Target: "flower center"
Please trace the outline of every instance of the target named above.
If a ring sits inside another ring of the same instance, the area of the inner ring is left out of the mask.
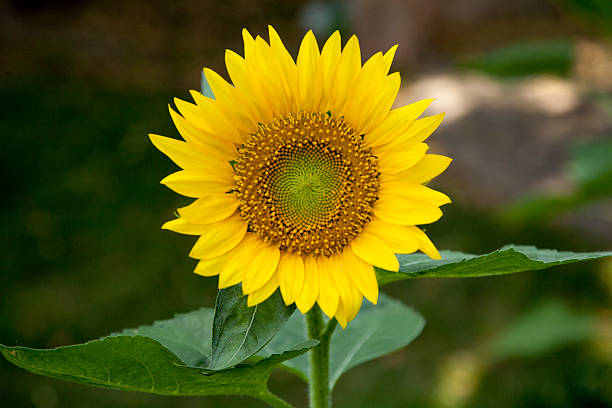
[[[365,146],[362,139],[340,118],[331,117],[324,113],[300,113],[273,120],[270,124],[260,125],[258,129],[239,150],[239,156],[235,165],[237,193],[240,200],[240,213],[248,222],[250,229],[266,242],[279,245],[280,249],[303,255],[330,255],[341,251],[362,229],[371,218],[372,205],[377,200],[378,174],[375,157]]]

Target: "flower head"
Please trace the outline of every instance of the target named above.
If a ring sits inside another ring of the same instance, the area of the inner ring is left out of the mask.
[[[362,65],[358,39],[353,35],[341,51],[340,33],[334,32],[320,51],[312,31],[305,35],[295,62],[273,28],[269,26],[269,43],[244,31],[245,57],[226,50],[226,65],[232,85],[210,69],[203,72],[216,98],[212,99],[192,90],[195,104],[175,99],[180,115],[170,108],[174,122],[185,142],[151,134],[152,143],[183,169],[164,178],[161,182],[178,193],[196,199],[191,205],[178,209],[179,216],[162,227],[176,232],[200,236],[189,255],[200,260],[194,272],[204,276],[219,276],[220,289],[240,283],[250,306],[264,301],[279,288],[286,304],[295,303],[304,314],[317,302],[323,311],[344,326],[357,315],[364,296],[375,304],[379,295],[374,266],[397,272],[399,265],[395,253],[410,253],[420,250],[433,258],[440,258],[437,250],[418,225],[434,222],[442,216],[439,206],[451,202],[447,196],[422,185],[445,170],[451,159],[427,153],[426,139],[442,121],[442,114],[418,119],[432,100],[425,100],[391,110],[400,86],[399,73],[388,73],[396,48],[374,55]]]

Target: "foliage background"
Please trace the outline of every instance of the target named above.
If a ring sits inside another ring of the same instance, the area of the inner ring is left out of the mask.
[[[188,89],[198,89],[201,66],[209,66],[223,74],[223,49],[241,50],[241,28],[264,35],[266,24],[274,24],[294,55],[306,26],[315,28],[321,39],[336,26],[346,35],[356,31],[362,43],[364,57],[399,42],[398,60],[393,67],[402,73],[401,104],[423,97],[437,97],[433,110],[448,111],[447,120],[432,138],[432,150],[456,158],[449,170],[434,184],[455,199],[440,222],[426,228],[439,247],[475,253],[488,252],[510,242],[577,251],[604,250],[612,248],[611,185],[612,86],[610,82],[612,7],[606,0],[440,1],[280,1],[264,0],[136,2],[14,0],[0,3],[0,130],[4,186],[0,313],[0,343],[46,348],[76,343],[215,303],[216,281],[191,274],[195,262],[185,256],[194,240],[158,229],[186,201],[158,184],[159,180],[175,168],[148,143],[147,132],[177,136],[166,110],[173,97],[188,98]],[[339,383],[334,397],[338,406],[499,407],[602,407],[611,405],[612,345],[612,264],[605,261],[559,267],[548,271],[474,280],[414,280],[391,285],[385,290],[420,311],[428,321],[423,334],[408,348],[349,372]],[[13,407],[196,406],[260,406],[255,400],[235,398],[179,399],[88,388],[32,375],[0,360],[0,405]],[[300,380],[282,372],[273,376],[272,389],[297,404],[305,405],[306,393]],[[516,351],[504,354],[497,343]]]

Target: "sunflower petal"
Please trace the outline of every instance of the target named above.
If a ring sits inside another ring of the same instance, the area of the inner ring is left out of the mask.
[[[319,272],[317,264],[313,256],[308,256],[304,258],[304,275],[305,277],[302,289],[299,295],[296,296],[295,303],[299,310],[303,313],[307,313],[313,306],[319,296],[320,288],[319,289],[320,281]]]
[[[384,55],[383,58],[384,58],[385,68],[384,72],[386,75],[389,71],[396,52],[398,45],[395,45],[389,49]]]
[[[199,129],[177,113],[169,105],[169,111],[172,119],[177,129],[183,138],[194,147],[202,152],[205,156],[212,155],[219,156],[228,161],[234,159],[238,153],[233,143],[227,141],[227,140],[218,138]]]
[[[378,168],[381,173],[396,174],[411,167],[422,159],[429,147],[426,143],[417,143],[401,149],[391,150],[380,150],[380,148],[373,148],[373,152],[379,159],[377,162]]]
[[[374,203],[374,214],[382,220],[390,223],[402,225],[417,225],[428,224],[437,221],[442,215],[442,211],[436,206],[410,202],[398,195],[393,195],[380,198]]]
[[[334,86],[330,88],[330,92],[329,96],[332,114],[335,114],[337,109],[344,105],[350,94],[349,90],[352,87],[361,67],[361,56],[359,44],[357,37],[354,34],[348,41],[343,50],[336,66],[333,77],[333,82]]]
[[[405,181],[419,184],[426,183],[446,170],[452,161],[452,159],[445,156],[430,154],[426,154],[422,159],[413,166],[393,176]]]
[[[371,264],[384,269],[392,271],[398,271],[399,267],[399,263],[395,255],[387,245],[385,242],[375,235],[364,230],[361,234],[354,238],[350,244],[350,248],[358,257]]]
[[[242,288],[243,294],[249,294],[261,288],[272,276],[276,271],[280,257],[280,252],[277,246],[266,244],[262,241],[260,241],[259,246],[248,263],[242,283]]]
[[[220,221],[225,219],[232,215],[237,209],[240,202],[234,193],[218,193],[214,194],[210,194],[205,197],[198,199],[189,205],[178,209],[179,216],[192,223],[199,224],[208,224]]]
[[[262,287],[254,291],[248,295],[247,304],[248,308],[254,306],[266,300],[275,292],[279,285],[278,280],[278,272],[275,272]]]
[[[303,286],[304,278],[304,263],[302,257],[298,255],[293,255],[284,251],[281,255],[278,267],[278,277],[282,296],[286,305],[288,305],[294,302],[297,295],[300,294]]]
[[[335,284],[331,276],[332,274],[336,273],[335,263],[326,257],[323,257],[317,261],[320,274],[320,293],[317,302],[323,312],[331,319],[336,312],[339,300],[338,290],[335,286]]]
[[[237,214],[228,219],[220,222],[207,225],[207,229],[196,242],[190,253],[190,257],[198,259],[211,259],[222,255],[238,245],[243,239],[247,230],[247,223]]]
[[[150,139],[154,146],[168,157],[180,167],[184,169],[207,169],[214,165],[214,159],[211,160],[211,156],[205,156],[191,145],[189,143],[166,137],[152,134],[149,134]],[[219,163],[223,160],[219,158]]]
[[[376,304],[378,299],[379,289],[374,269],[370,263],[366,262],[356,255],[351,249],[343,250],[343,259],[344,265],[352,280],[359,290],[368,300],[374,304]]]
[[[318,110],[322,94],[323,84],[323,72],[321,64],[321,60],[318,46],[314,34],[310,30],[305,36],[301,44],[297,60],[297,79],[298,101],[299,106],[308,112],[313,112]]]
[[[409,182],[407,182],[395,175],[383,175],[380,176],[380,187],[378,193],[380,197],[393,196],[398,196],[403,198],[410,203],[439,206],[447,204],[451,202],[450,198],[445,194],[420,184],[416,184]]]
[[[420,243],[420,247],[421,251],[428,255],[431,259],[441,259],[441,257],[434,245],[426,234],[420,229],[415,227],[415,233]]]
[[[231,167],[228,162],[229,169],[225,166],[220,166],[215,170],[208,172],[189,170],[183,170],[173,173],[161,180],[160,183],[166,185],[167,187],[180,194],[188,197],[197,198],[212,193],[223,193],[229,191],[234,187],[233,174]]]
[[[218,275],[229,259],[225,256],[221,256],[219,257],[207,260],[200,260],[194,269],[194,273],[206,277],[210,277]]]
[[[381,146],[392,141],[397,137],[408,131],[409,128],[435,99],[425,99],[393,110],[392,109],[380,124],[365,135],[364,139],[367,145],[372,146]]]

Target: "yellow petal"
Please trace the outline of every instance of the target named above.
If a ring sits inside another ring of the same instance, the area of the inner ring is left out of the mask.
[[[174,102],[178,110],[183,117],[190,123],[198,128],[202,131],[209,134],[215,134],[214,130],[211,126],[209,121],[205,116],[201,109],[199,109],[197,105],[182,100],[174,97]]]
[[[343,300],[343,304],[346,314],[347,319],[350,323],[357,315],[361,307],[363,300],[363,296],[359,292],[355,286],[351,286],[350,291],[352,292],[352,296],[346,301]]]
[[[348,322],[347,315],[344,309],[343,301],[341,300],[340,299],[335,316],[336,319],[340,325],[343,329],[346,328]]]
[[[363,118],[360,122],[358,127],[360,134],[366,134],[380,124],[388,114],[397,96],[400,86],[400,73],[396,72],[387,77],[384,87],[380,90],[379,95],[376,99],[375,97],[376,103],[373,108],[368,111],[364,109],[363,114]]]
[[[218,103],[213,99],[204,96],[199,91],[191,90],[190,93],[196,103],[200,113],[199,114],[201,119],[205,121],[213,134],[220,138],[239,144],[243,143],[245,140],[247,135],[240,132],[233,121],[222,112]],[[179,106],[179,110],[183,113],[183,112]],[[184,114],[184,116],[189,120]]]
[[[272,276],[276,270],[280,256],[280,252],[278,246],[271,245],[267,244],[260,240],[259,245],[249,262],[242,283],[242,288],[243,294],[249,294],[262,287]]]
[[[435,99],[425,99],[415,103],[391,110],[382,122],[365,135],[364,140],[368,146],[381,146],[390,142],[407,131],[415,121]]]
[[[378,299],[379,289],[374,269],[370,263],[366,262],[359,257],[349,248],[343,251],[343,258],[344,266],[352,281],[362,294],[372,303],[376,304]]]
[[[224,265],[219,274],[219,279],[218,286],[220,290],[237,284],[242,281],[248,264],[253,255],[258,248],[257,243],[258,238],[253,233],[247,233],[242,241],[238,245],[223,256],[230,260]]]
[[[382,148],[373,148],[373,153],[378,157],[377,164],[378,168],[381,173],[396,174],[414,165],[422,159],[429,147],[424,143],[417,143],[401,149],[391,150],[379,150]]]
[[[279,68],[275,57],[269,45],[259,35],[255,40],[255,57],[251,60],[247,59],[248,69],[257,79],[260,83],[266,102],[277,116],[286,116],[289,112],[291,99],[292,95],[288,95],[287,88],[283,86],[283,81],[281,77],[283,73]]]
[[[297,79],[298,101],[299,106],[308,112],[313,112],[318,110],[321,99],[323,86],[323,73],[320,58],[319,49],[314,34],[310,30],[305,36],[301,44],[297,60]]]
[[[210,277],[218,275],[222,269],[228,261],[228,259],[225,255],[208,260],[200,260],[195,268],[194,273],[198,274],[205,277]]]
[[[248,58],[252,58],[254,51],[255,42],[253,38],[249,32],[248,32],[245,27],[242,31],[242,35],[244,44],[244,49],[245,59]]]
[[[256,80],[254,80],[252,72],[249,71],[245,60],[237,54],[230,50],[226,50],[225,59],[227,71],[240,97],[247,103],[252,104],[256,110],[259,122],[266,123],[272,120],[273,114],[272,110],[265,101],[263,94],[259,85]]]
[[[336,108],[343,107],[350,95],[350,90],[361,68],[361,55],[357,37],[354,34],[348,41],[343,50],[336,66],[332,80],[333,86],[330,87],[330,101],[332,114],[336,114]]]
[[[162,225],[162,229],[164,229],[183,234],[190,235],[200,235],[206,231],[207,227],[206,225],[190,223],[183,218],[177,218],[167,222]]]
[[[389,49],[384,55],[384,59],[385,67],[384,73],[387,74],[390,68],[397,49],[399,45],[395,45]]]
[[[390,271],[397,271],[399,268],[398,260],[393,252],[379,237],[364,230],[355,238],[350,242],[350,248],[358,257],[371,264]]]
[[[272,26],[268,26],[270,43],[270,47],[276,58],[273,58],[271,62],[276,62],[276,68],[281,75],[279,77],[291,102],[291,108],[293,108],[295,103],[295,95],[297,91],[297,68],[295,62],[285,47],[279,36]]]
[[[438,207],[451,202],[450,198],[445,194],[420,184],[415,184],[411,182],[407,182],[395,175],[390,175],[380,174],[380,185],[378,193],[381,198],[389,196],[395,196],[400,197],[411,203],[416,203],[420,204],[437,206]]]
[[[419,240],[420,246],[421,251],[428,255],[431,259],[441,259],[441,257],[434,245],[425,233],[420,229],[415,227],[415,234]]]
[[[219,157],[216,161],[215,159],[219,156],[204,156],[201,151],[198,150],[188,143],[173,139],[153,134],[149,134],[150,139],[154,146],[168,157],[179,166],[184,169],[207,169],[212,166],[215,166],[217,161],[222,166],[223,160]]]
[[[169,111],[173,121],[177,129],[183,138],[202,152],[205,156],[212,155],[219,156],[228,161],[235,159],[238,153],[233,143],[217,137],[203,131],[190,123],[184,118],[177,113],[169,106]]]
[[[451,158],[444,156],[432,154],[426,154],[422,159],[413,166],[405,170],[394,175],[396,177],[407,182],[417,183],[419,184],[428,182],[446,170],[452,161]]]
[[[233,171],[228,162],[226,166],[220,166],[215,169],[210,169],[206,172],[193,170],[182,170],[174,173],[162,179],[160,183],[165,185],[176,192],[187,197],[198,198],[207,194],[214,193],[224,193],[234,188]]]
[[[241,97],[240,93],[215,72],[205,67],[203,71],[215,96],[217,105],[222,112],[224,116],[230,118],[230,121],[243,132],[248,133],[252,133],[256,132],[259,118],[257,111],[249,99]],[[236,109],[236,106],[240,106],[240,109]]]
[[[207,225],[207,229],[196,242],[191,251],[189,256],[198,259],[210,259],[220,256],[234,248],[241,242],[245,235],[247,230],[247,223],[237,214],[227,219],[220,222]]]
[[[262,287],[254,291],[248,295],[247,306],[250,307],[254,306],[266,300],[275,292],[279,285],[278,282],[278,274],[279,273],[275,272]]]
[[[363,301],[363,296],[358,289],[354,282],[349,281],[344,288],[344,291],[341,296],[341,302],[340,300],[337,315],[340,310],[340,303],[342,304],[342,308],[345,316],[348,322],[354,319],[358,313]],[[346,264],[343,264],[343,268],[341,268],[345,270],[345,274],[349,275],[349,271],[344,268],[346,268]]]
[[[281,255],[278,267],[278,274],[281,293],[286,305],[292,304],[295,300],[296,296],[300,294],[303,286],[304,278],[304,263],[301,256],[283,252]]]
[[[398,195],[388,195],[376,201],[374,205],[374,214],[382,220],[386,222],[402,225],[417,225],[428,224],[437,221],[443,215],[441,210],[437,207],[432,205],[427,205],[407,200]]]
[[[208,224],[220,221],[225,219],[232,215],[237,209],[240,203],[234,193],[218,193],[216,194],[210,194],[198,199],[189,205],[178,209],[179,216],[192,223],[199,224]]]
[[[295,304],[302,313],[307,313],[312,307],[319,296],[319,280],[320,282],[318,266],[313,256],[306,256],[304,259],[304,271],[305,277],[301,293],[296,297]]]
[[[333,318],[338,306],[339,296],[335,283],[331,276],[336,273],[337,265],[335,262],[330,261],[330,258],[324,256],[317,259],[317,264],[320,274],[320,293],[317,302],[321,309],[330,319]]]
[[[334,86],[333,79],[334,72],[341,54],[341,39],[339,31],[336,30],[329,38],[324,45],[321,52],[321,60],[323,73],[324,89],[323,93],[325,106],[321,107],[324,112],[330,109],[329,103],[329,99],[332,92],[331,90]]]
[[[386,84],[385,83],[386,76],[382,74],[384,65],[383,60],[382,53],[379,52],[371,57],[364,65],[361,69],[351,89],[352,97],[347,100],[345,107],[336,107],[339,115],[344,116],[346,121],[356,133],[361,134],[361,130],[363,126],[364,116],[375,108],[379,100],[372,95],[378,95]]]
[[[376,148],[378,152],[384,152],[408,149],[413,145],[421,142],[428,138],[440,124],[444,117],[444,113],[417,120],[409,127],[407,131],[399,135],[389,143]]]
[[[414,231],[418,227],[401,225],[388,223],[378,219],[374,219],[366,225],[366,229],[380,238],[385,242],[394,253],[399,254],[406,254],[416,252],[420,247],[420,242]]]

